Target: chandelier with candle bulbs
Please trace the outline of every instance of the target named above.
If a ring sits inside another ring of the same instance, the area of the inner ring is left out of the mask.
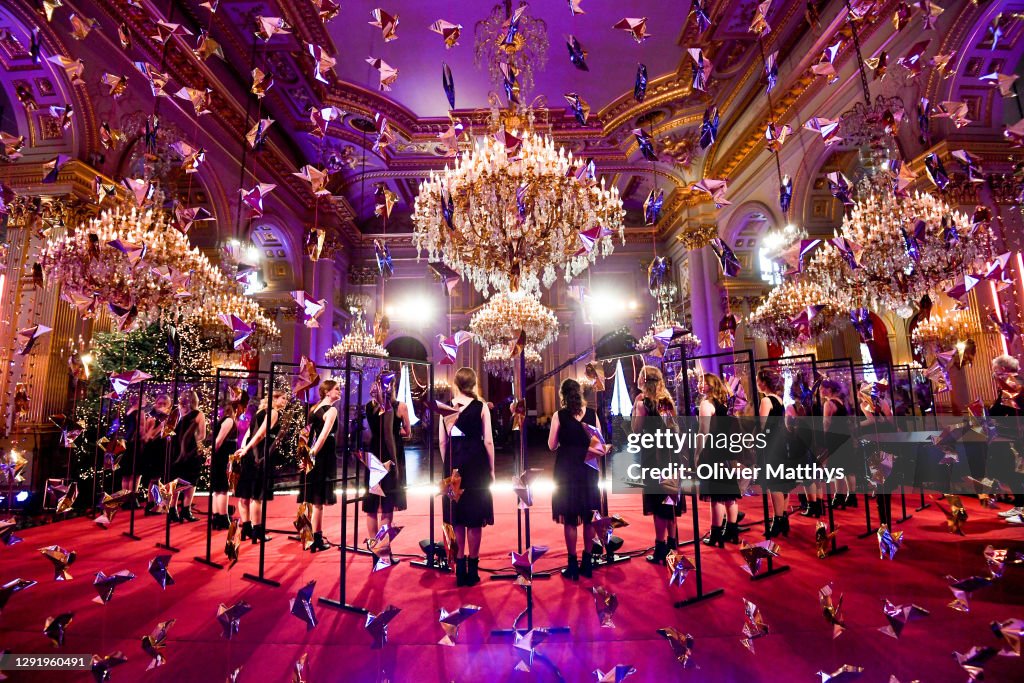
[[[432,260],[441,260],[464,277],[486,296],[490,290],[522,290],[535,293],[552,285],[560,270],[568,282],[596,261],[597,256],[606,256],[613,251],[612,236],[624,240],[624,210],[616,188],[606,189],[603,178],[598,183],[592,162],[572,158],[549,137],[530,130],[521,131],[502,128],[475,141],[473,149],[440,172],[433,172],[420,185],[413,212],[415,246]]]
[[[527,345],[539,352],[556,339],[558,332],[558,320],[554,311],[542,305],[534,295],[521,290],[500,292],[494,296],[472,316],[468,329],[486,348],[501,347],[506,349],[519,338],[521,332],[525,332]]]
[[[932,311],[927,318],[921,320],[914,326],[911,336],[913,344],[922,350],[928,350],[933,353],[951,348],[958,342],[971,338],[981,332],[977,319],[970,310],[960,310],[954,309],[945,311]]]
[[[325,359],[328,364],[338,367],[344,367],[348,353],[361,354],[352,358],[352,366],[358,369],[370,369],[383,367],[389,354],[387,350],[382,346],[368,330],[362,308],[353,308],[350,329],[341,341],[331,347],[325,354]]]
[[[819,283],[802,278],[785,282],[771,290],[763,302],[752,311],[747,321],[752,333],[770,343],[785,347],[807,342],[820,337],[832,330],[836,315],[835,308],[829,304],[831,292]],[[806,326],[801,324],[801,316],[806,316]]]
[[[513,382],[519,376],[520,364],[520,357],[509,357],[508,349],[500,346],[492,346],[485,351],[483,358],[483,367],[488,374],[502,380]],[[528,344],[524,349],[526,364],[526,372],[527,376],[533,376],[543,368],[543,359],[541,355],[533,346]]]
[[[52,231],[41,253],[40,263],[46,279],[62,284],[62,298],[76,306],[83,318],[92,317],[104,304],[119,310],[119,326],[124,332],[141,324],[196,318],[195,323],[210,330],[210,336],[223,337],[227,348],[233,348],[234,333],[225,321],[234,316],[254,330],[245,343],[266,350],[281,336],[278,328],[255,301],[243,295],[239,286],[197,248],[191,246],[186,236],[173,226],[167,213],[161,210],[118,207],[103,210],[97,217],[82,221],[61,234]]]

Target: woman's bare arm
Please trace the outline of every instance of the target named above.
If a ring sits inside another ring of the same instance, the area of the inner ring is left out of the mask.
[[[410,437],[411,432],[411,422],[408,408],[405,403],[399,403],[396,415],[401,421],[400,435],[404,438]]]
[[[495,470],[495,455],[490,411],[486,403],[482,407],[483,436],[484,446],[489,458],[490,468],[492,479],[494,478]]]
[[[635,433],[641,431],[643,427],[643,419],[648,416],[642,395],[638,395],[635,401],[633,409],[633,413],[631,421],[631,431]]]
[[[219,430],[215,440],[215,449],[219,449],[227,437],[234,422],[234,419],[230,417],[226,417],[221,422]]]
[[[556,451],[558,446],[558,433],[560,421],[559,414],[557,411],[552,417],[550,421],[549,435],[548,436],[547,443],[550,451]]]
[[[315,457],[333,432],[338,412],[333,406],[325,413],[324,420],[324,425],[317,438],[312,448],[310,448],[310,454]]]

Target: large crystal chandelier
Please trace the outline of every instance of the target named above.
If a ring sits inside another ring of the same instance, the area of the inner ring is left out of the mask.
[[[486,296],[491,288],[499,291],[520,289],[536,293],[554,283],[557,269],[563,271],[567,282],[585,270],[599,255],[605,256],[613,252],[612,235],[624,240],[624,213],[617,189],[605,189],[604,180],[597,184],[591,162],[578,163],[549,137],[532,132],[504,131],[476,140],[473,150],[440,173],[433,172],[420,186],[413,213],[415,245],[433,260],[441,260],[461,274]]]
[[[934,353],[953,347],[956,343],[969,339],[981,331],[978,322],[969,310],[954,310],[940,312],[932,311],[927,319],[922,320],[915,325],[912,334],[912,341],[915,346],[923,350],[928,350]]]
[[[749,316],[748,323],[754,335],[770,343],[785,347],[815,339],[832,330],[836,314],[834,308],[826,303],[830,301],[831,293],[819,283],[800,278],[785,282],[771,290],[765,300]]]
[[[500,346],[492,346],[485,351],[483,359],[484,370],[489,374],[497,378],[512,382],[519,377],[520,361],[519,357],[509,357],[508,350]],[[543,359],[539,352],[531,345],[527,345],[524,349],[526,364],[526,375],[533,376],[543,368]]]
[[[83,317],[91,317],[100,306],[111,305],[127,312],[118,324],[124,332],[147,323],[195,318],[194,322],[202,326],[219,325],[218,336],[229,337],[228,348],[233,345],[234,330],[224,322],[234,316],[253,330],[246,341],[250,346],[266,348],[281,336],[276,325],[253,299],[244,296],[237,282],[228,277],[197,248],[191,246],[186,236],[172,225],[167,213],[161,210],[118,207],[104,210],[96,217],[80,222],[63,234],[51,234],[41,253],[40,263],[47,278],[62,285],[62,297],[75,306]]]
[[[369,369],[383,367],[386,358],[389,354],[387,350],[377,342],[373,335],[368,332],[362,308],[353,308],[349,333],[339,342],[331,347],[325,354],[325,360],[328,364],[339,367],[344,366],[348,353],[361,354],[352,358],[352,366],[358,369]]]
[[[550,309],[542,305],[536,297],[524,291],[499,292],[472,316],[468,330],[477,337],[486,348],[503,347],[507,350],[510,344],[518,339],[521,332],[525,332],[528,346],[539,352],[556,339],[558,332],[558,320],[556,314]]]
[[[548,43],[546,22],[528,15],[525,2],[520,4],[517,10],[513,12],[511,0],[504,0],[493,7],[488,18],[477,23],[475,27],[475,66],[479,69],[486,66],[492,83],[497,90],[504,86],[506,72],[510,66],[516,75],[516,83],[524,91],[528,92],[532,89],[535,73],[543,69],[547,60]],[[514,20],[515,30],[510,32]],[[503,71],[502,64],[507,65]]]

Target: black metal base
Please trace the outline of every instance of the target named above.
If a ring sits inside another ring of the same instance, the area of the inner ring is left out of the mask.
[[[515,629],[493,629],[490,635],[497,637],[503,637],[521,635],[528,633],[530,629],[519,628]],[[571,632],[570,627],[562,626],[554,626],[552,627],[533,627],[536,629],[541,629],[551,634],[567,634]]]
[[[369,610],[366,608],[341,602],[330,598],[320,597],[318,600],[318,604],[332,607],[361,614],[369,614]]]
[[[502,581],[507,580],[515,580],[518,578],[518,574],[514,573],[495,573],[490,576],[490,580]],[[543,580],[550,579],[554,572],[536,572],[532,575],[532,579],[537,580]]]
[[[223,565],[219,563],[215,562],[204,557],[194,557],[194,561],[198,562],[213,568],[218,569],[222,569]]]
[[[164,550],[177,553],[181,550],[168,544],[162,543],[156,543],[155,546]]]
[[[139,541],[143,539],[141,537],[131,533],[125,532],[124,531],[121,535],[135,541]]]
[[[837,546],[835,549],[829,551],[827,557],[844,553],[848,551],[849,547],[846,545]]]
[[[680,608],[701,602],[705,600],[717,597],[724,594],[724,588],[720,588],[708,592],[704,592],[691,598],[675,602],[673,607]]]
[[[418,560],[410,561],[409,565],[421,568],[434,570],[445,573],[451,573],[451,569],[444,565],[437,563],[432,563],[424,559],[425,560]]]
[[[860,539],[865,539],[872,536],[876,535],[877,531],[878,530],[871,530],[858,535],[857,538]]]
[[[927,502],[924,502],[921,506],[916,508],[915,511],[918,512],[922,511],[930,507],[931,507],[931,503]]]
[[[779,566],[775,566],[765,571],[751,577],[751,581],[758,581],[769,577],[787,572],[791,568],[787,565],[783,565]]]
[[[616,554],[611,558],[602,555],[600,559],[594,561],[594,569],[630,561],[634,557],[631,555],[621,555]]]
[[[281,583],[255,574],[247,573],[243,573],[242,577],[247,580],[269,586],[274,587],[280,587]]]
[[[907,513],[909,514],[905,514],[902,518],[896,520],[895,519],[896,523],[900,523],[900,524],[913,517],[913,513]]]

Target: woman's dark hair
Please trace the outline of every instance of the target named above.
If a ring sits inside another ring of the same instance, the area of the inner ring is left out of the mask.
[[[567,409],[574,415],[580,415],[584,410],[584,402],[581,389],[579,382],[571,378],[566,378],[561,385],[560,390],[562,406]]]
[[[777,370],[773,368],[763,367],[757,371],[757,381],[764,385],[770,393],[778,393],[784,388],[784,382],[782,376]]]
[[[477,399],[476,389],[477,383],[477,374],[472,368],[466,367],[462,367],[456,373],[454,379],[455,385],[462,394],[467,396],[472,399]]]
[[[337,387],[339,383],[337,381],[330,379],[325,379],[320,383],[319,388],[319,393],[320,399],[326,398],[330,391]]]

